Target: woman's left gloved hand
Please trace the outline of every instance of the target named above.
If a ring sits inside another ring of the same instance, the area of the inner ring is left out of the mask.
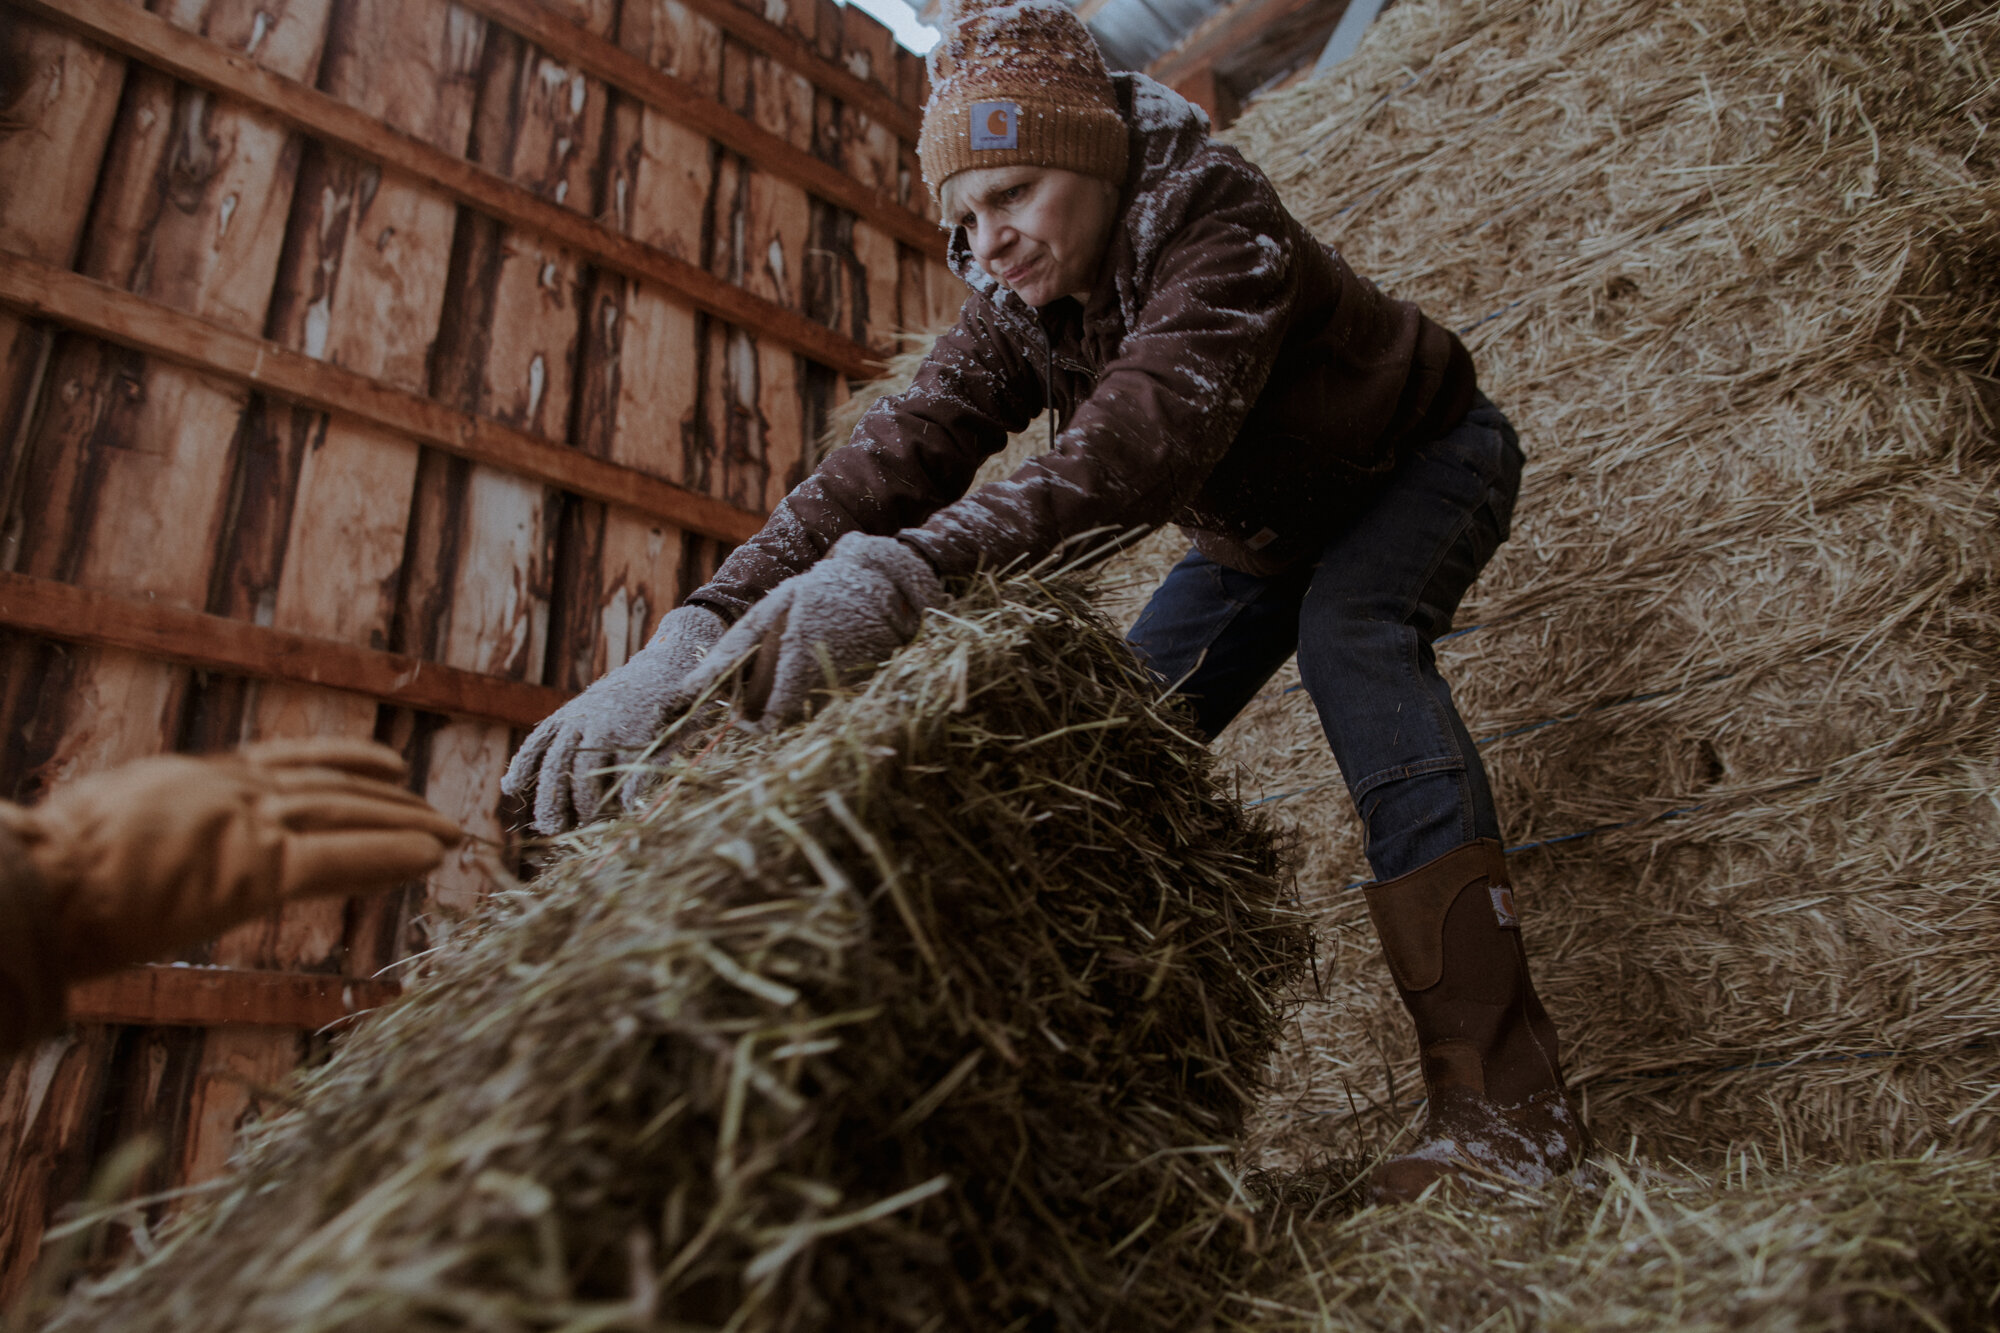
[[[943,591],[936,573],[922,554],[892,537],[847,533],[812,568],[784,582],[754,606],[715,645],[687,684],[696,694],[733,675],[738,678],[734,697],[743,723],[768,731],[805,714],[812,694],[872,670],[916,634],[925,610],[943,601]]]

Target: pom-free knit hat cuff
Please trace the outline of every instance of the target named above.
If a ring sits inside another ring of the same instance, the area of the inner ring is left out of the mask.
[[[1014,99],[993,91],[980,97],[934,102],[926,111],[917,148],[925,180],[934,198],[941,200],[943,185],[953,176],[968,169],[1025,164],[1062,169],[1124,185],[1128,158],[1128,127],[1114,108],[1090,102],[1061,102],[1030,97]],[[1003,123],[1011,133],[994,134],[989,130]],[[987,118],[987,126],[974,126],[974,114]],[[983,142],[1001,146],[974,146]]]

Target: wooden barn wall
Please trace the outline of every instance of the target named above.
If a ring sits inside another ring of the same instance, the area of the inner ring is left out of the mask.
[[[480,863],[510,836],[496,784],[535,709],[621,663],[809,465],[809,441],[868,357],[949,316],[959,297],[919,219],[927,208],[909,135],[925,92],[921,64],[865,14],[819,0],[508,0],[183,0],[3,1],[0,15],[0,581],[0,796],[32,802],[45,787],[146,754],[297,735],[377,736],[403,749],[419,789],[480,837],[429,880],[381,900],[298,904],[186,958],[287,985],[370,977],[425,946],[432,924],[473,904],[488,884]],[[244,1122],[325,1038],[285,1020],[213,1024],[204,1005],[139,999],[134,1022],[83,1022],[0,1072],[0,1301],[28,1277],[43,1232],[121,1141],[144,1132],[161,1150],[131,1192],[159,1192],[216,1174]],[[385,165],[241,84],[189,82],[140,40],[149,17],[307,89],[646,247],[640,264],[572,227],[560,238],[473,204],[434,178]],[[738,119],[903,207],[863,217],[724,144]],[[643,274],[700,271],[835,333],[832,356],[774,314],[763,325]],[[593,74],[580,31],[700,95],[707,121]],[[616,479],[699,506],[740,516],[695,531],[625,497]],[[376,405],[351,412],[335,392],[266,391],[265,362],[310,380],[311,362]],[[505,460],[550,441],[606,479],[566,488],[561,458],[530,475]],[[209,345],[248,348],[257,374],[210,357]],[[170,312],[202,321],[199,347],[176,342]],[[429,671],[446,682],[427,693],[394,684]],[[203,640],[248,643],[211,659]]]

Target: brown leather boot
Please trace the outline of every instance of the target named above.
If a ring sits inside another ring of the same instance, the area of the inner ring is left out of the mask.
[[[1556,1031],[1531,985],[1500,843],[1489,839],[1458,848],[1406,875],[1365,888],[1369,911],[1401,995],[1417,1029],[1429,1099],[1423,1141],[1412,1151],[1379,1164],[1370,1177],[1370,1196],[1377,1203],[1410,1201],[1439,1178],[1479,1178],[1539,1185],[1573,1168],[1589,1148],[1588,1133],[1571,1105],[1558,1063]]]

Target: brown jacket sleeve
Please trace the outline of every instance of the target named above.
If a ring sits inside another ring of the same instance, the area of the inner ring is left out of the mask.
[[[11,1056],[63,1027],[66,990],[55,965],[57,951],[53,939],[53,914],[44,889],[15,826],[27,816],[18,806],[0,802],[0,1058]]]
[[[1169,237],[1151,270],[1130,284],[1135,298],[1123,341],[1050,451],[1032,458],[1012,475],[941,509],[903,539],[921,548],[944,576],[1038,558],[1089,532],[1156,527],[1171,520],[1191,501],[1228,449],[1264,385],[1289,326],[1297,290],[1293,277],[1298,237],[1260,174],[1215,171],[1204,185],[1163,193],[1173,209],[1135,223]]]
[[[977,299],[967,302],[955,327],[939,338],[906,391],[878,401],[860,420],[851,441],[831,452],[814,473],[781,501],[760,532],[730,554],[712,580],[687,598],[733,621],[780,582],[812,566],[839,537],[850,531],[887,536],[919,524],[966,491],[981,462],[1004,447],[1008,435],[1024,428],[1044,406],[1043,386],[1011,339],[995,327],[992,309]]]

